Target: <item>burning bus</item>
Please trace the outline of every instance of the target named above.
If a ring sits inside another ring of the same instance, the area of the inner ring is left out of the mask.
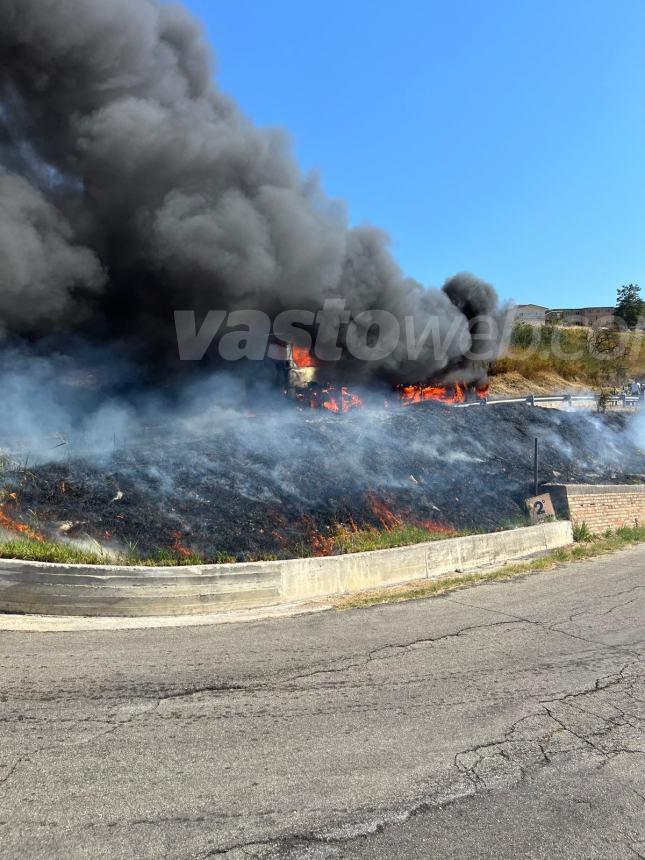
[[[285,348],[285,360],[281,362],[280,373],[282,386],[287,396],[303,408],[324,409],[337,414],[364,407],[364,399],[341,377],[336,364],[318,359],[310,350],[289,344]],[[430,401],[454,405],[483,400],[488,396],[488,382],[480,381],[470,384],[455,382],[443,384],[429,382],[394,386],[384,399],[384,406],[407,405]]]

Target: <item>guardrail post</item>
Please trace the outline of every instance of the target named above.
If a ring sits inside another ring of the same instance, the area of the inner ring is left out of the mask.
[[[534,459],[533,463],[534,469],[534,495],[537,496],[539,491],[539,442],[538,437],[534,437]]]

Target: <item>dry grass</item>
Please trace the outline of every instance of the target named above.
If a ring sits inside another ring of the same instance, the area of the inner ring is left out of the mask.
[[[491,369],[491,389],[494,394],[505,395],[593,390],[620,385],[629,378],[645,376],[645,338],[643,333],[626,332],[604,336],[615,338],[616,352],[605,352],[599,346],[603,335],[584,328],[545,327],[534,328],[521,324],[515,327],[510,347],[506,355],[496,361]]]
[[[563,563],[573,562],[614,552],[645,540],[645,525],[629,528],[623,528],[576,543],[569,547],[559,549],[529,561],[512,564],[490,571],[482,571],[463,576],[454,576],[430,581],[424,580],[394,587],[369,591],[339,599],[333,606],[338,609],[350,609],[382,604],[397,603],[415,599],[433,597],[452,591],[481,583],[512,579],[532,572],[550,570]]]
[[[536,395],[548,395],[568,393],[579,394],[587,394],[593,387],[586,383],[573,381],[565,378],[554,372],[532,372],[529,379],[518,370],[500,373],[497,371],[490,381],[490,388],[491,396],[505,397]]]

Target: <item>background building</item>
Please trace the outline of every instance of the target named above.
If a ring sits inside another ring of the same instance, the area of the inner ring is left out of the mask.
[[[546,316],[548,308],[534,304],[519,305],[514,309],[515,321],[535,325],[544,325],[546,321]]]
[[[590,307],[586,308],[564,308],[548,310],[546,314],[546,322],[572,326],[585,326],[590,327],[601,324],[610,324],[616,312],[616,307]]]

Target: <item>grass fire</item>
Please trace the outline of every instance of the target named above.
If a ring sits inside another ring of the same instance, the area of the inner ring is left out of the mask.
[[[524,500],[532,483],[532,440],[537,434],[541,441],[541,482],[630,483],[644,480],[645,459],[629,418],[618,414],[588,415],[516,405],[461,409],[435,400],[392,409],[355,409],[339,417],[324,409],[295,409],[272,402],[253,412],[213,409],[208,418],[175,436],[158,427],[121,437],[101,452],[82,450],[83,438],[72,439],[56,461],[29,462],[28,454],[5,456],[2,472],[1,519],[7,538],[24,536],[110,557],[188,563],[320,555],[389,546],[461,533],[501,529],[525,522]]]

